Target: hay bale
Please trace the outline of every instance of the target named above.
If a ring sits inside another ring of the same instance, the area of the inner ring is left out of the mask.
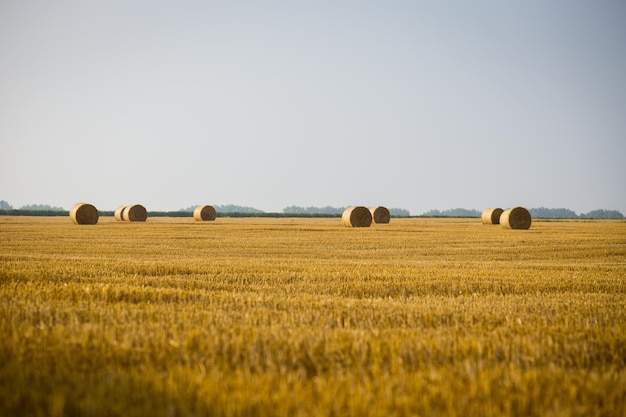
[[[531,216],[530,212],[526,209],[522,207],[515,207],[504,211],[500,217],[500,224],[503,228],[514,229],[529,229],[532,223]]]
[[[119,221],[123,221],[122,214],[123,210],[128,206],[120,206],[115,210],[114,215],[115,220]]]
[[[147,217],[147,210],[142,205],[137,204],[131,205],[125,207],[122,211],[122,218],[124,221],[135,222],[141,222],[146,221]]]
[[[72,206],[69,212],[69,216],[74,223],[80,225],[92,225],[97,224],[99,217],[98,211],[95,206],[90,204],[80,202],[82,203],[77,203]]]
[[[198,206],[194,209],[193,216],[195,220],[200,221],[211,221],[215,220],[217,215],[216,211],[214,207],[209,205],[202,206]]]
[[[390,222],[390,220],[391,216],[389,210],[385,207],[381,206],[377,206],[379,207],[370,208],[370,210],[372,217],[374,223],[381,224],[386,224]]]
[[[345,227],[369,227],[372,222],[372,215],[369,209],[365,207],[361,206],[353,206],[345,209],[342,215],[342,221]]]
[[[500,217],[504,210],[500,208],[486,208],[483,212],[481,216],[482,224],[489,225],[495,225],[500,223]]]
[[[128,209],[131,206],[127,205],[125,207],[124,205],[120,213],[122,221],[127,221],[127,219],[125,213]]]

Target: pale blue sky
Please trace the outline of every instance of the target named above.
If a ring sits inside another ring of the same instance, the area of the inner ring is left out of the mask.
[[[83,200],[109,211],[123,204],[140,203],[150,210],[175,210],[195,204],[239,204],[277,212],[290,205],[309,206],[386,205],[419,214],[431,209],[506,207],[514,206],[568,208],[580,213],[600,208],[626,211],[626,2],[622,1],[279,1],[0,1],[0,198],[15,206],[38,203],[66,207]]]

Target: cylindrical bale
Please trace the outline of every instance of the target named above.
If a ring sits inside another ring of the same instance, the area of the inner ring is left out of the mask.
[[[532,223],[531,216],[530,212],[526,209],[522,207],[515,207],[504,211],[500,217],[500,224],[503,228],[514,229],[529,229]]]
[[[135,205],[130,205],[125,207],[122,211],[122,218],[124,221],[135,222],[141,222],[146,221],[147,217],[147,211],[144,206],[137,204],[133,204]]]
[[[359,206],[353,206],[345,209],[342,215],[342,221],[345,227],[369,227],[372,222],[372,215],[370,211],[367,207]]]
[[[489,225],[495,225],[500,223],[500,217],[504,210],[500,208],[486,208],[482,213],[481,218],[482,224]]]
[[[98,211],[95,206],[90,204],[80,202],[82,203],[77,203],[72,206],[69,212],[69,216],[74,223],[80,225],[92,225],[97,224],[99,217]]]
[[[196,221],[212,221],[216,219],[217,215],[216,211],[214,207],[209,205],[198,206],[194,209],[193,216]]]
[[[120,206],[115,210],[114,215],[115,220],[119,221],[123,221],[123,219],[122,215],[123,211],[127,206]]]
[[[379,223],[385,224],[390,222],[390,220],[391,216],[389,211],[386,207],[380,206],[376,207],[370,208],[370,210],[372,217],[374,223],[381,224]]]

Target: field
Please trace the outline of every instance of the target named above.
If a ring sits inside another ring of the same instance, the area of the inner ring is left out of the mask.
[[[146,223],[122,223],[105,216],[94,226],[74,226],[68,218],[0,217],[0,416],[471,416],[626,416],[626,221],[534,221],[531,230],[509,230],[481,224],[479,219],[393,219],[389,225],[344,229],[340,219],[284,219],[219,218],[213,222],[196,222],[188,218],[149,218]]]

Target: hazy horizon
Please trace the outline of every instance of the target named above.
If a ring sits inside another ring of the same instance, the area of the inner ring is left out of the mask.
[[[197,204],[250,206],[266,212],[280,212],[286,207],[377,205],[408,210],[413,214],[457,208],[482,210],[487,207],[567,208],[579,214],[598,209],[626,211],[626,121],[626,3],[621,1],[427,2],[293,2],[133,1],[87,2],[34,0],[0,2],[0,196],[11,205],[45,204],[67,208],[82,200],[106,211],[137,202],[152,211],[174,211]]]
[[[258,211],[264,214],[293,214],[297,213],[306,214],[338,214],[348,207],[342,206],[310,206],[306,207],[290,205],[279,211],[269,212],[249,206],[243,206],[231,204],[216,204],[214,206],[218,212],[253,213]],[[413,216],[430,216],[463,217],[471,215],[479,217],[486,208],[481,209],[460,207],[443,209],[432,209],[417,213],[410,212],[409,210],[399,207],[387,207],[391,212],[392,215],[405,215],[404,212],[409,211],[408,215]],[[612,210],[600,208],[584,212],[579,212],[566,208],[526,207],[532,215],[541,218],[569,218],[570,212],[583,218],[587,215],[597,211],[603,211],[616,212],[624,216],[619,210]],[[69,211],[70,207],[57,207],[44,204],[39,204],[35,203],[19,207],[13,207],[8,210],[53,211],[59,209],[63,211]],[[146,208],[148,212],[157,213],[163,212],[168,213],[185,212],[192,213],[196,207],[203,205],[199,204],[174,210],[169,210],[165,211]],[[109,212],[114,213],[114,209],[95,207],[101,212]],[[0,200],[0,202],[10,203],[5,200]],[[0,205],[0,210],[5,208]],[[504,207],[505,210],[512,207]],[[614,218],[612,217],[600,217],[603,218]]]

